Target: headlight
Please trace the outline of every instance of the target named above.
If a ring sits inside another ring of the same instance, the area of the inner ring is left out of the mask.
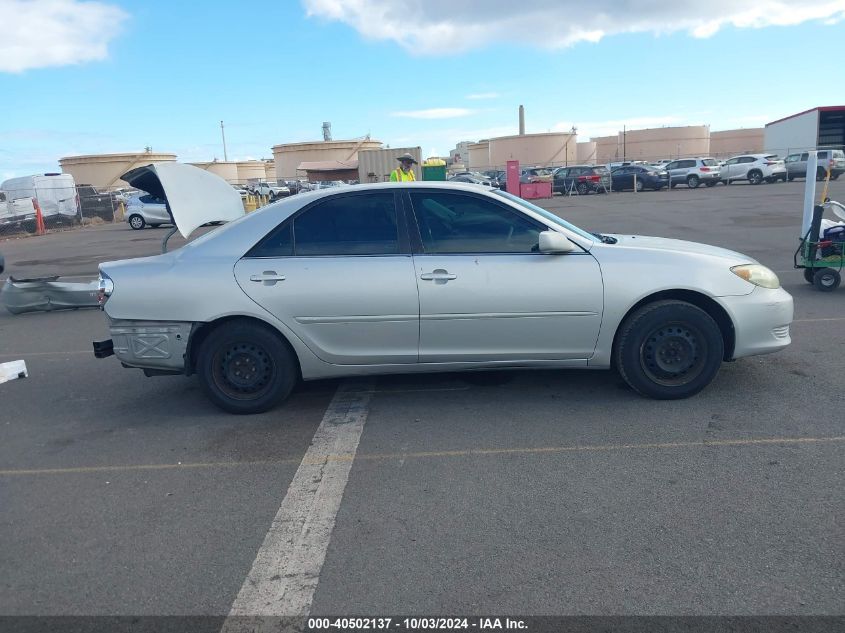
[[[734,274],[755,285],[766,288],[775,289],[780,288],[780,283],[776,274],[766,267],[759,264],[747,264],[732,267],[731,270]]]

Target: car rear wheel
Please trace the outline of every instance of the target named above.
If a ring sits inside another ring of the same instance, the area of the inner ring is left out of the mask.
[[[269,410],[288,396],[298,380],[299,373],[293,351],[278,335],[265,326],[245,321],[233,321],[213,330],[202,343],[197,358],[197,370],[203,390],[213,403],[227,412],[238,414],[260,413]]]
[[[620,328],[614,354],[615,365],[621,376],[630,387],[642,395],[657,399],[677,399],[689,397],[699,392],[711,382],[720,368],[724,351],[724,345],[720,329],[712,317],[698,307],[682,301],[664,300],[643,306],[627,318]]]
[[[839,272],[831,268],[824,268],[816,270],[813,279],[813,283],[816,288],[817,289],[824,292],[830,292],[836,289],[840,285],[841,279]]]
[[[793,175],[788,175],[787,178],[788,181],[791,182],[795,179],[795,176]]]
[[[589,192],[589,188],[586,182],[579,182],[576,187],[576,189],[579,195],[587,195]]]
[[[698,176],[692,175],[687,178],[687,183],[689,188],[697,188],[700,184],[700,180]]]
[[[747,177],[750,184],[755,185],[759,185],[763,180],[762,173],[758,170],[753,170],[749,172]]]
[[[140,230],[145,227],[146,223],[143,217],[137,214],[134,214],[129,217],[128,222],[131,228],[135,230]]]
[[[643,181],[641,179],[637,179],[635,184],[635,188],[637,192],[639,192],[643,191],[644,187]]]

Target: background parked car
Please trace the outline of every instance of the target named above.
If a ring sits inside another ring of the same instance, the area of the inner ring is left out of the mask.
[[[681,159],[668,163],[663,167],[669,175],[671,188],[681,184],[686,184],[690,188],[696,188],[702,183],[709,187],[717,184],[720,179],[720,168],[717,161],[712,158],[693,158],[691,159]]]
[[[533,183],[538,182],[551,181],[554,168],[546,167],[537,167],[533,168],[526,168],[521,170],[520,181],[522,183]]]
[[[747,154],[728,159],[720,168],[721,174],[719,179],[727,184],[731,182],[746,180],[751,184],[759,184],[763,182],[775,182],[779,180],[786,181],[787,174],[784,162],[775,154]]]
[[[493,182],[488,178],[481,177],[474,174],[461,174],[449,178],[449,182],[457,182],[481,185],[491,187],[493,186]]]
[[[285,197],[290,195],[290,190],[286,186],[265,182],[259,182],[254,185],[253,190],[257,195],[268,196],[271,200],[275,200],[276,198]]]
[[[612,189],[619,191],[630,189],[635,189],[639,191],[646,189],[650,189],[658,191],[669,184],[668,175],[666,171],[657,171],[653,168],[640,165],[630,165],[628,166],[619,168],[611,172]]]
[[[590,192],[607,191],[611,185],[610,172],[605,166],[579,165],[567,167],[563,167],[556,170],[553,175],[553,192],[566,193],[574,189],[582,196]]]
[[[840,174],[845,173],[845,151],[841,150],[819,150],[817,153],[818,165],[816,175],[816,180],[823,180],[826,176],[827,169],[830,168],[831,176],[829,177],[833,180],[837,180]],[[789,154],[784,161],[787,174],[787,179],[791,181],[797,177],[805,178],[807,169],[808,152]]]
[[[165,201],[158,198],[150,194],[141,192],[134,196],[130,197],[126,211],[127,222],[132,229],[139,230],[144,228],[148,225],[155,228],[163,224],[173,224],[166,208]]]

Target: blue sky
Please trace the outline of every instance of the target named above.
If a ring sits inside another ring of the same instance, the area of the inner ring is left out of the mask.
[[[730,3],[666,10],[667,2],[593,2],[588,16],[585,3],[560,0],[488,1],[473,8],[437,0],[317,0],[262,2],[139,2],[108,0],[101,2],[0,0],[0,22],[12,24],[12,44],[0,42],[0,179],[56,169],[59,156],[142,150],[171,151],[186,161],[223,159],[219,120],[225,120],[229,159],[270,158],[273,144],[319,139],[322,121],[332,121],[334,138],[372,137],[394,146],[421,145],[424,154],[447,153],[457,142],[516,132],[518,104],[525,105],[528,133],[578,127],[579,140],[628,128],[710,123],[712,130],[755,126],[818,105],[845,104],[845,72],[837,61],[823,57],[845,39],[845,2],[759,1],[765,14],[731,13]],[[722,24],[712,22],[712,14],[727,16]],[[817,51],[810,64],[803,51]],[[64,4],[65,14],[48,14]],[[44,34],[32,26],[46,23]]]

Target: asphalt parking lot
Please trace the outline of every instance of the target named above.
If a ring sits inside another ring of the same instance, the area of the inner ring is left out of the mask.
[[[319,539],[328,548],[311,581],[310,614],[734,615],[841,615],[845,609],[843,506],[845,289],[820,294],[791,265],[800,227],[804,182],[800,182],[555,198],[542,204],[587,230],[657,235],[705,242],[745,252],[776,271],[796,302],[792,345],[782,353],[725,364],[712,386],[691,400],[666,402],[641,399],[610,372],[545,371],[475,375],[397,376],[365,381],[326,381],[303,384],[284,406],[260,416],[236,417],[220,412],[204,399],[195,378],[151,377],[92,356],[90,342],[108,337],[103,315],[97,310],[0,316],[0,362],[25,359],[31,377],[0,385],[0,615],[227,615],[238,597],[314,435],[340,389],[363,394],[363,430],[335,516]],[[158,253],[165,229],[136,231],[119,224],[0,242],[9,275],[94,276],[98,261]],[[845,200],[845,182],[833,182],[830,197]]]

